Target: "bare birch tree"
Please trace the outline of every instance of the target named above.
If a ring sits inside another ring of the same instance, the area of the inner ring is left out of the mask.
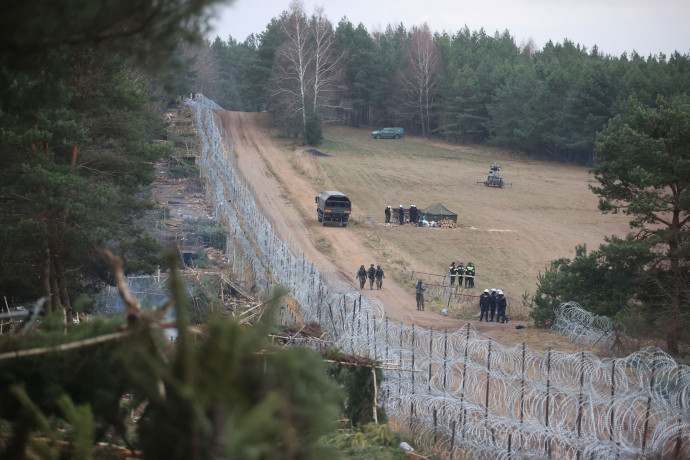
[[[335,35],[334,34],[332,25],[324,15],[322,7],[316,7],[312,16],[310,25],[314,43],[313,79],[312,90],[312,114],[316,115],[320,113],[325,114],[323,109],[330,108],[333,93],[338,88],[340,63],[342,55],[334,56],[333,52]]]
[[[218,59],[213,52],[210,43],[206,40],[199,44],[186,44],[181,47],[182,51],[182,57],[185,59],[193,59],[193,70],[195,71],[194,92],[200,92],[205,95],[212,95],[214,90],[217,88],[220,80]]]
[[[329,106],[331,96],[337,86],[337,77],[340,58],[333,56],[333,44],[334,38],[333,27],[324,15],[322,8],[317,8],[309,19],[304,11],[301,0],[294,0],[290,3],[289,10],[282,20],[283,42],[276,54],[274,69],[271,80],[272,86],[272,98],[284,120],[300,121],[302,133],[306,133],[308,118],[323,116],[324,108]]]
[[[440,73],[441,69],[439,53],[434,43],[428,24],[424,23],[421,27],[413,27],[405,47],[407,60],[407,68],[399,74],[403,90],[405,103],[410,109],[411,116],[419,122],[422,129],[422,135],[426,137],[430,136],[430,116],[435,90],[440,80]]]
[[[307,115],[306,110],[308,85],[308,73],[313,57],[313,45],[309,38],[308,23],[301,0],[293,0],[290,4],[288,14],[284,19],[282,28],[284,36],[282,45],[277,49],[274,70],[272,77],[273,98],[282,109],[283,115],[291,119],[301,117],[302,132],[306,131]]]

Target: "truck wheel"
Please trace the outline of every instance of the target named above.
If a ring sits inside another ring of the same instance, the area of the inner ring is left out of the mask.
[[[396,134],[395,137],[396,140],[401,138],[400,137],[400,136]]]
[[[346,227],[347,225],[347,223],[342,223],[342,227]]]
[[[318,222],[322,222],[322,216],[319,215],[318,218]]]

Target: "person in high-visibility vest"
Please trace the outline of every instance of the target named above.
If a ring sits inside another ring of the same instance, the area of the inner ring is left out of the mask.
[[[465,288],[474,288],[475,267],[474,266],[472,262],[469,262],[468,265],[465,270]]]
[[[449,270],[450,282],[450,283],[451,288],[454,284],[456,275],[457,275],[456,271],[455,262],[453,261],[450,266]]]
[[[456,267],[456,272],[458,280],[457,279],[459,288],[463,288],[463,278],[465,274],[465,268],[462,262],[460,262]]]

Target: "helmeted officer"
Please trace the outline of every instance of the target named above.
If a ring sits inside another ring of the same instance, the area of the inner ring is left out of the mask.
[[[496,303],[497,313],[496,321],[499,322],[504,323],[508,321],[506,314],[507,301],[504,295],[502,290],[499,289],[498,292],[497,299]]]
[[[370,290],[373,290],[373,286],[374,282],[376,269],[374,268],[374,264],[371,264],[370,268],[368,269],[367,273],[369,280],[370,286]]]
[[[361,265],[357,273],[356,278],[358,278],[360,283],[360,289],[363,289],[366,281],[367,273],[366,269],[365,269],[364,265]]]
[[[450,284],[451,288],[454,284],[457,273],[456,270],[455,262],[454,260],[451,264],[449,270]]]
[[[492,287],[491,291],[491,295],[490,314],[490,321],[494,322],[496,312],[497,300],[498,295],[496,289]]]
[[[382,279],[385,278],[384,271],[382,270],[380,265],[377,265],[377,268],[375,274],[376,286],[378,290],[380,290],[382,286]]]
[[[479,299],[479,305],[481,310],[480,317],[480,323],[484,319],[487,323],[489,320],[489,313],[492,301],[491,300],[491,296],[488,289],[485,289]]]

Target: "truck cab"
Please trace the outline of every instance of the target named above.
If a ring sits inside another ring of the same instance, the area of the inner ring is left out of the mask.
[[[317,205],[317,215],[318,221],[325,225],[329,222],[339,224],[343,227],[347,226],[348,220],[351,213],[351,203],[348,197],[344,194],[338,191],[326,191],[315,197],[315,202]]]

